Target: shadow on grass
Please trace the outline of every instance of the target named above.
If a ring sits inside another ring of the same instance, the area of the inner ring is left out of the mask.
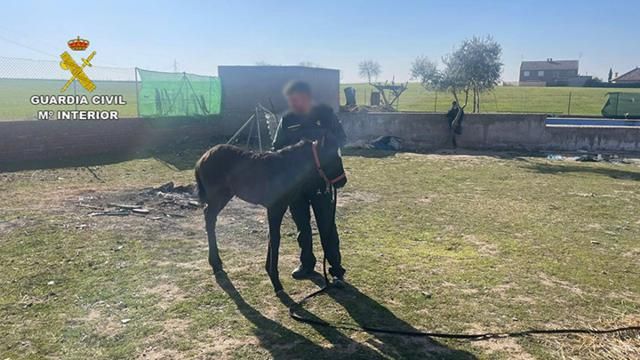
[[[523,151],[511,150],[513,151],[501,150],[492,151],[490,150],[471,150],[459,148],[455,149],[438,149],[419,151],[404,150],[400,151],[395,151],[371,149],[351,148],[342,149],[342,154],[346,156],[362,157],[367,158],[381,158],[392,157],[397,154],[408,153],[431,155],[450,155],[454,156],[458,155],[491,157],[506,160],[527,161],[526,157],[542,157],[547,155],[537,152]]]
[[[619,169],[615,169],[597,166],[582,165],[582,166],[577,165],[559,164],[558,165],[539,163],[537,164],[531,164],[524,167],[526,169],[544,174],[554,174],[575,173],[588,173],[606,176],[616,179],[627,180],[633,180],[640,181],[640,172]]]
[[[225,272],[219,272],[215,277],[218,284],[233,301],[242,315],[256,327],[254,331],[260,342],[260,346],[268,351],[274,359],[314,358],[335,359],[347,358],[354,359],[413,358],[454,359],[476,359],[470,353],[449,348],[428,338],[410,338],[389,335],[383,336],[375,335],[379,342],[366,341],[368,345],[355,341],[337,329],[319,325],[310,325],[323,337],[333,345],[329,348],[321,346],[302,335],[263,315],[244,300]],[[367,322],[378,321],[391,328],[411,331],[415,329],[405,322],[399,319],[386,308],[352,287],[343,291],[348,291],[348,298],[329,292],[331,297],[344,306],[357,323],[363,325]],[[294,301],[285,293],[280,293],[278,297],[281,303],[288,307],[295,306]],[[296,312],[307,319],[322,320],[306,310],[300,309]]]
[[[254,331],[260,342],[260,346],[268,351],[273,359],[313,358],[334,359],[346,357],[350,358],[373,359],[383,358],[372,349],[354,341],[335,329],[328,328],[316,329],[335,346],[331,348],[323,347],[303,336],[264,316],[257,310],[247,303],[224,272],[218,272],[215,277],[218,284],[233,301],[242,315],[256,327]],[[279,299],[283,302],[294,302],[284,293]],[[312,316],[310,313],[304,316]]]
[[[357,325],[362,326],[410,332],[418,332],[416,328],[398,317],[384,306],[363,293],[353,285],[345,284],[344,288],[339,289],[331,288],[325,293],[344,308]],[[391,358],[422,358],[447,359],[477,359],[474,355],[465,351],[453,349],[428,337],[410,337],[399,335],[372,333],[379,341],[377,347],[380,352]],[[318,286],[323,286],[324,280],[318,276],[311,280]]]
[[[397,151],[383,150],[368,149],[352,148],[346,148],[341,150],[342,155],[347,156],[355,156],[369,158],[382,158],[395,156],[398,152]]]

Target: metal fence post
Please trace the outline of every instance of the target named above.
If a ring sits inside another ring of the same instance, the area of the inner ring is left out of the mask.
[[[435,93],[434,106],[434,113],[437,112],[437,106],[438,96],[438,92],[436,89]]]
[[[569,95],[568,104],[567,115],[571,115],[571,106],[572,96],[572,92],[570,92]]]
[[[136,90],[136,101],[137,117],[140,117],[140,103],[139,96],[138,77],[138,69],[136,66],[134,69],[135,82]]]

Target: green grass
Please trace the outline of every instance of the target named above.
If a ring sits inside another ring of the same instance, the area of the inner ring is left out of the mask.
[[[61,105],[47,106],[30,104],[30,98],[35,95],[59,95],[65,81],[59,80],[26,80],[0,79],[0,120],[34,120],[38,110],[74,110],[74,106]],[[88,105],[78,106],[77,109],[106,110],[118,110],[121,118],[128,117],[133,117],[137,116],[135,82],[119,81],[96,81],[96,90],[89,94],[85,89],[78,85],[76,90],[78,95],[86,95],[87,97],[95,95],[123,95],[127,105],[123,106],[102,106]],[[73,85],[63,95],[74,95]]]
[[[621,91],[640,92],[640,89],[577,88],[573,87],[527,87],[499,86],[494,91],[481,95],[481,112],[525,112],[542,113],[601,116],[601,109],[606,99],[606,92]],[[453,97],[447,93],[427,91],[420,85],[416,83],[410,83],[408,88],[400,98],[399,111],[410,111],[445,112],[450,108]],[[358,104],[366,104],[373,88],[366,84],[343,84],[342,88],[349,86],[356,87]],[[341,103],[345,103],[344,94],[341,91]],[[569,110],[569,97],[571,93],[571,106]]]
[[[633,358],[640,350],[640,338],[611,336],[602,338],[568,336],[494,340],[490,342],[430,341],[312,327],[289,319],[286,306],[275,297],[263,269],[266,248],[264,219],[240,205],[224,211],[219,222],[219,240],[228,278],[213,279],[206,261],[206,242],[200,210],[173,221],[153,221],[143,217],[111,218],[86,216],[93,210],[75,206],[78,202],[158,185],[170,180],[180,183],[192,182],[192,170],[176,170],[194,159],[181,156],[146,158],[92,168],[99,179],[83,168],[0,173],[0,262],[4,265],[0,277],[0,358],[120,359],[141,357],[251,359],[288,358],[479,358]],[[319,297],[305,307],[315,316],[326,320],[409,329],[467,332],[522,329],[531,327],[636,325],[640,320],[640,248],[637,241],[640,230],[640,168],[636,165],[550,161],[532,157],[398,154],[363,152],[344,157],[349,179],[337,212],[344,262],[351,288]],[[311,281],[294,282],[288,275],[298,260],[293,226],[288,218],[285,222],[280,274],[287,292],[295,300],[317,288]]]
[[[559,87],[555,88],[533,87],[498,87],[493,91],[482,95],[482,112],[526,112],[563,114],[600,116],[606,93],[612,91],[619,91],[619,89],[595,88],[579,88]],[[35,118],[37,110],[48,109],[74,109],[70,106],[34,106],[29,103],[30,96],[37,95],[58,94],[65,81],[55,80],[22,80],[0,79],[0,120],[30,120]],[[409,111],[446,112],[450,106],[452,98],[450,94],[429,92],[416,83],[410,83],[409,88],[400,98],[399,111]],[[135,82],[118,82],[96,81],[97,89],[92,95],[108,94],[113,95],[124,95],[127,105],[114,107],[82,106],[78,109],[118,109],[121,117],[131,117],[136,116]],[[357,99],[360,104],[367,103],[372,87],[366,84],[342,84],[341,89],[350,86],[357,88]],[[621,89],[620,91],[640,92],[640,89]],[[88,94],[85,90],[78,86],[78,94]],[[345,103],[344,94],[341,90],[341,103]],[[71,87],[66,94],[74,94]],[[569,110],[569,97],[571,93],[571,107]]]

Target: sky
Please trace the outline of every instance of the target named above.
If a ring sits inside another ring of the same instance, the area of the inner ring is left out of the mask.
[[[584,0],[505,0],[483,1],[378,0],[318,1],[307,0],[257,1],[236,0],[126,1],[55,1],[3,0],[0,28],[0,56],[56,60],[69,39],[80,36],[91,41],[91,47],[99,53],[93,61],[95,65],[142,68],[163,71],[179,70],[198,74],[216,74],[218,65],[252,65],[259,63],[290,65],[308,62],[324,67],[340,69],[342,82],[360,82],[357,63],[369,58],[380,63],[382,70],[379,80],[408,81],[411,63],[417,56],[426,56],[438,62],[464,40],[475,35],[491,35],[503,48],[503,81],[516,81],[521,60],[580,59],[580,73],[606,79],[610,67],[621,74],[640,65],[640,28],[638,24],[639,0],[619,0],[611,2]]]

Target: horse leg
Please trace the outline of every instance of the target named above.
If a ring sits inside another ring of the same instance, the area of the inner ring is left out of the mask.
[[[266,270],[269,276],[276,293],[282,290],[283,287],[279,279],[278,263],[280,242],[281,238],[280,229],[283,217],[286,211],[287,206],[285,205],[277,205],[268,208],[269,238],[266,266]]]
[[[225,195],[219,195],[208,201],[208,203],[204,210],[205,224],[208,240],[208,246],[209,250],[208,259],[213,270],[214,274],[223,270],[222,263],[219,254],[215,230],[216,228],[217,217],[219,213],[232,197]]]

